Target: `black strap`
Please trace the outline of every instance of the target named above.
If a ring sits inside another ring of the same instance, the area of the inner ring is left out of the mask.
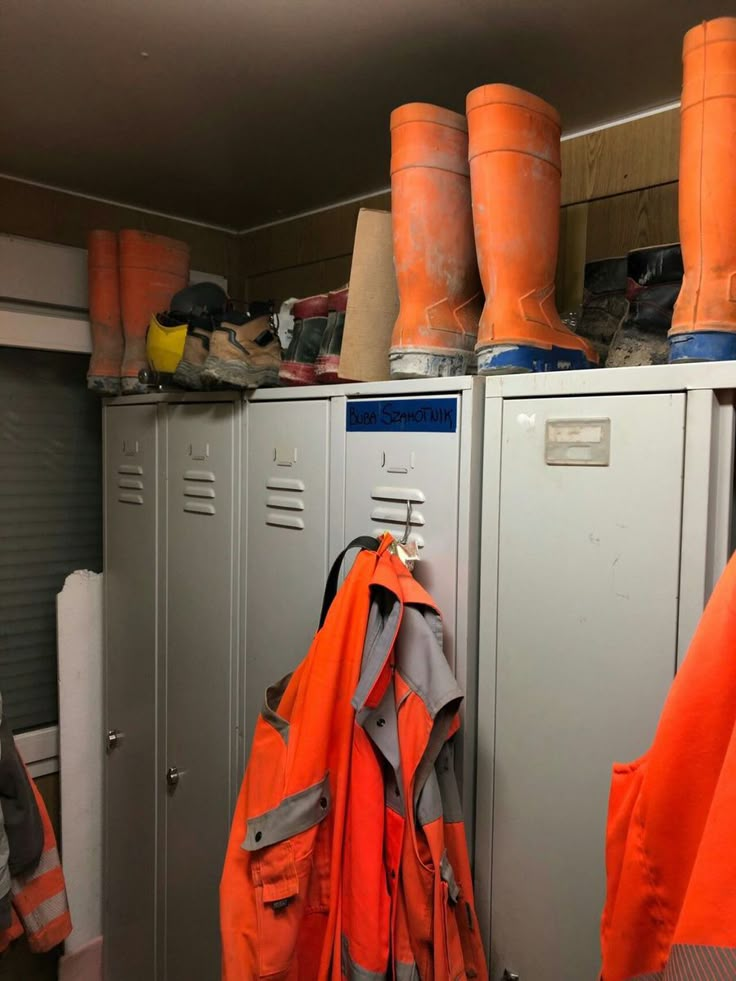
[[[347,552],[354,548],[359,548],[363,550],[377,551],[380,544],[378,539],[368,536],[359,536],[352,541],[338,556],[333,564],[328,577],[325,589],[319,625],[321,630],[330,608],[336,596],[341,566]]]

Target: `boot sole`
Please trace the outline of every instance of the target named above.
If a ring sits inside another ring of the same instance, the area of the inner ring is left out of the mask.
[[[394,349],[389,352],[390,377],[399,379],[410,378],[445,377],[456,377],[473,373],[474,354],[469,351],[440,351],[409,349]]]
[[[201,391],[204,387],[202,375],[203,375],[203,365],[197,365],[182,360],[179,363],[173,377],[174,384],[185,389],[197,391]]]
[[[150,386],[142,381],[137,377],[130,376],[121,378],[121,394],[125,395],[148,394],[150,390]]]
[[[256,368],[238,361],[225,361],[210,356],[205,363],[202,372],[202,381],[203,385],[214,384],[222,384],[232,387],[245,389],[272,386],[277,386],[279,376],[277,367],[270,367]]]
[[[715,361],[725,361],[736,360],[736,331],[695,331],[687,333],[669,335],[669,363]]]
[[[112,397],[120,395],[121,391],[121,380],[119,376],[97,376],[87,375],[87,386],[89,390],[103,397]]]
[[[295,362],[282,362],[279,372],[279,380],[282,385],[287,386],[308,386],[315,385],[317,382],[315,363]]]
[[[587,369],[596,367],[595,363],[589,360],[583,351],[553,346],[549,350],[528,345],[500,344],[479,350],[477,354],[477,372],[482,375],[513,373],[525,373]]]

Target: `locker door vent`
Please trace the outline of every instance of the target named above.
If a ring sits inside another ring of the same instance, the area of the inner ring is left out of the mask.
[[[216,494],[214,487],[206,485],[215,483],[216,478],[213,471],[187,470],[184,474],[184,495],[185,501],[183,510],[188,513],[213,515],[217,512],[213,503],[207,503],[214,501]]]
[[[302,497],[306,489],[303,480],[278,477],[269,477],[266,481],[266,491],[281,491],[277,494],[267,493],[266,500],[266,525],[301,530],[305,528],[304,519],[296,514],[291,514],[287,512],[305,512],[305,503]]]
[[[133,505],[144,505],[144,498],[142,492],[144,488],[143,478],[143,468],[139,465],[134,465],[127,464],[118,466],[118,488],[120,492],[118,495],[118,502]]]

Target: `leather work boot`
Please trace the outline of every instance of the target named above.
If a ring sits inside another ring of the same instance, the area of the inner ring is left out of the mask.
[[[278,338],[276,318],[273,314],[263,314],[257,317],[232,311],[225,314],[221,323],[212,330],[209,352],[201,374],[202,382],[205,387],[224,385],[230,387],[246,389],[278,385],[281,360],[281,346]]]
[[[581,315],[577,333],[590,341],[598,353],[601,364],[605,363],[611,341],[627,312],[627,255],[586,262],[584,274],[584,289]]]
[[[348,296],[348,286],[328,294],[328,316],[327,325],[323,335],[319,353],[315,363],[315,380],[322,384],[332,384],[340,381],[339,371],[340,359]]]
[[[683,272],[682,256],[679,243],[634,250],[628,254],[627,291],[628,313],[612,339],[606,363],[607,367],[666,364],[668,356],[668,344],[667,335],[671,325],[674,305],[681,287]]]
[[[209,353],[212,333],[215,327],[222,321],[229,302],[226,292],[217,284],[209,282],[203,282],[184,288],[172,298],[170,311],[173,316],[180,317],[187,323],[187,333],[182,356],[173,377],[174,383],[183,388],[197,391],[203,389],[202,372]]]
[[[182,357],[174,373],[173,380],[176,385],[186,389],[198,391],[203,389],[202,373],[210,350],[212,334],[214,329],[214,319],[206,316],[196,317],[192,315],[188,318],[187,334]]]
[[[328,317],[328,294],[320,294],[300,300],[293,306],[294,328],[290,344],[284,355],[279,377],[282,385],[310,385],[315,383],[315,364],[327,325]]]
[[[715,361],[736,359],[736,192],[734,173],[736,166],[736,17],[723,17],[698,24],[686,33],[683,44],[683,74],[679,168],[679,228],[684,266],[684,281],[674,311],[669,338],[669,361]]]

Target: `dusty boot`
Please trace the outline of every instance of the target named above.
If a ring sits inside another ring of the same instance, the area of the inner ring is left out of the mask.
[[[246,389],[278,385],[281,350],[275,317],[269,313],[253,318],[249,315],[232,311],[224,315],[222,322],[212,332],[209,355],[205,362],[201,377],[205,387],[223,386]]]
[[[282,385],[310,385],[315,383],[315,364],[327,325],[328,313],[328,294],[320,294],[300,300],[293,307],[294,326],[292,338],[281,365],[279,377]]]
[[[591,342],[599,356],[600,364],[605,363],[611,341],[627,312],[628,306],[626,298],[627,286],[627,256],[620,256],[586,263],[584,274],[584,288],[582,310],[577,333]]]
[[[187,324],[187,333],[182,355],[174,373],[173,380],[175,384],[183,388],[197,391],[203,388],[202,374],[205,363],[210,351],[210,344],[213,330],[221,321],[227,309],[229,301],[226,293],[219,285],[209,282],[203,282],[187,287],[172,297],[170,315],[184,320]]]
[[[560,172],[560,120],[554,108],[535,96],[509,85],[485,85],[467,94],[467,107],[473,214],[478,262],[486,296],[477,343],[478,373],[543,371],[591,367],[599,360],[590,342],[574,334],[561,320],[556,308],[554,280],[558,247],[561,192]]]
[[[464,116],[430,104],[414,103],[399,107],[391,113],[391,172],[394,261],[400,305],[399,315],[392,334],[389,358],[391,376],[397,378],[466,375],[476,339],[482,299],[474,246],[467,153],[467,123]]]
[[[139,374],[148,370],[146,351],[146,332],[152,316],[168,309],[173,295],[187,284],[189,273],[189,248],[185,243],[161,236],[135,230],[122,230],[119,234],[120,288],[122,317],[125,340],[125,350],[121,373],[123,394],[146,393],[148,386],[139,379]]]
[[[121,385],[120,379],[124,345],[120,307],[118,259],[118,238],[116,232],[97,230],[90,232],[88,239],[88,276],[89,310],[92,338],[92,354],[87,376],[88,387],[99,394],[110,396],[119,394]]]
[[[675,306],[670,334],[669,361],[707,361],[736,359],[736,186],[733,176],[736,171],[736,18],[724,17],[700,24],[686,33],[683,46],[683,77],[679,171],[679,225],[684,267],[682,290]]]
[[[627,257],[628,276],[627,285],[628,312],[611,342],[606,363],[607,367],[666,364],[668,355],[667,333],[671,325],[673,308],[681,287],[683,270],[680,245],[675,244],[634,250]]]
[[[339,370],[340,359],[348,295],[348,286],[328,294],[328,322],[322,340],[319,353],[315,363],[315,380],[319,383],[336,383],[340,381]]]

